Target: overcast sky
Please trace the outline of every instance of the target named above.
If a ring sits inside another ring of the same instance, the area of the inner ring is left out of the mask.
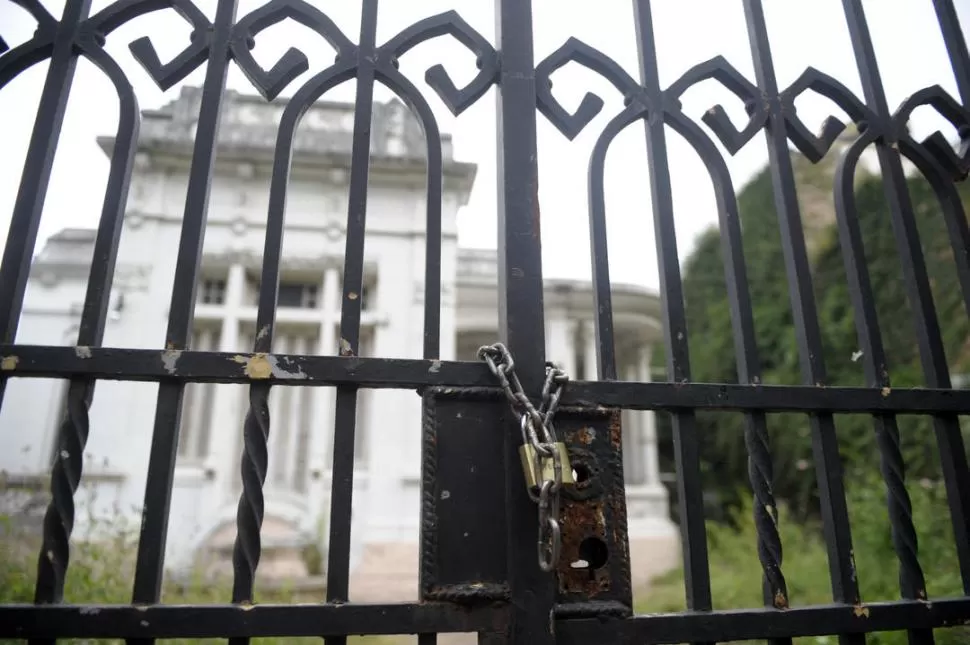
[[[571,66],[555,75],[555,95],[572,110],[586,91],[596,91],[607,103],[602,113],[576,141],[570,143],[539,114],[539,179],[545,275],[583,279],[589,275],[586,172],[591,146],[607,121],[623,107],[616,90],[594,74]],[[41,226],[41,240],[65,226],[96,226],[109,162],[95,143],[95,136],[115,133],[118,107],[113,88],[92,65],[83,60],[78,68]],[[424,69],[441,61],[460,87],[475,74],[473,55],[449,38],[439,38],[412,51],[403,58],[401,68],[427,94],[443,131],[453,133],[457,159],[478,163],[479,173],[469,204],[460,212],[461,245],[494,248],[496,223],[495,146],[495,89],[456,120],[423,83]],[[890,104],[895,106],[917,89],[938,83],[955,96],[956,90],[930,0],[867,0],[865,6]],[[613,280],[656,287],[657,272],[643,131],[640,125],[628,128],[613,144],[607,162],[607,203]],[[754,77],[740,0],[657,0],[654,4],[661,82],[667,86],[692,66],[720,53],[752,81]],[[809,64],[835,77],[862,96],[839,0],[764,0],[780,87],[788,86]],[[628,0],[534,0],[537,62],[572,35],[610,55],[634,77],[638,77],[632,3]],[[47,64],[40,64],[11,83],[0,95],[3,153],[0,158],[0,238],[4,240]],[[148,34],[165,62],[188,43],[189,26],[171,10],[166,10],[134,21],[110,35],[107,49],[129,74],[142,108],[156,108],[178,96],[178,86],[161,93],[130,55],[127,44]],[[681,259],[687,256],[695,236],[717,220],[709,178],[693,151],[672,132],[669,145]],[[486,0],[383,0],[379,20],[379,43],[418,19],[453,8],[494,44],[493,2]],[[290,95],[312,74],[332,63],[332,49],[316,34],[289,20],[258,35],[254,55],[267,68],[291,45],[302,49],[310,58],[311,72],[293,82],[282,94]],[[722,103],[737,125],[744,121],[743,105],[713,80],[691,89],[684,97],[685,111],[696,118],[715,103]],[[29,38],[35,25],[27,13],[7,2],[0,3],[0,33],[12,47]],[[737,188],[765,164],[764,136],[758,136],[729,161]],[[314,2],[355,41],[359,26],[359,2],[318,0]],[[807,96],[798,102],[800,115],[813,132],[828,113],[842,114],[825,100]],[[939,128],[952,140],[956,132],[935,113],[925,108],[914,113],[912,127],[920,138]],[[255,91],[236,67],[230,68],[229,87],[245,92]],[[326,99],[353,101],[354,87],[350,82],[327,94]],[[970,0],[956,0],[964,26],[970,24]],[[261,0],[240,0],[240,17],[262,4]],[[54,16],[60,16],[64,1],[42,0]],[[215,0],[195,0],[212,19]],[[182,83],[201,84],[204,65]],[[95,0],[92,14],[107,5],[109,0]],[[377,100],[387,100],[391,93],[378,89]]]

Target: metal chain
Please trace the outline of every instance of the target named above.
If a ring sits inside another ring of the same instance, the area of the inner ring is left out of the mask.
[[[535,462],[531,465],[539,478],[543,472],[543,460],[551,460],[553,465],[553,478],[540,481],[537,490],[528,489],[528,493],[533,502],[537,503],[539,529],[538,552],[540,568],[546,572],[551,572],[559,558],[561,539],[559,522],[560,490],[563,484],[563,467],[561,454],[556,445],[558,441],[553,423],[564,385],[568,382],[568,374],[553,363],[547,361],[545,381],[542,388],[540,405],[537,409],[526,394],[515,372],[515,364],[512,355],[501,342],[479,348],[478,355],[487,365],[499,382],[514,414],[520,417],[523,444],[531,446],[534,450]]]

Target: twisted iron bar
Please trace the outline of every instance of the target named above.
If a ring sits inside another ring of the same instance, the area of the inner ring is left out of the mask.
[[[850,287],[850,296],[859,333],[867,381],[871,386],[883,388],[892,387],[874,305],[858,216],[855,210],[853,183],[858,162],[864,149],[880,135],[875,129],[870,129],[849,146],[836,169],[835,207],[843,258]],[[873,420],[880,460],[880,470],[886,489],[892,543],[900,565],[900,588],[903,595],[915,599],[926,599],[924,575],[918,560],[918,541],[912,515],[912,506],[905,484],[905,467],[896,419],[894,415],[874,415]]]
[[[39,604],[60,603],[63,598],[64,584],[70,556],[70,538],[74,528],[75,512],[74,494],[79,486],[83,467],[83,452],[87,442],[90,427],[88,410],[93,386],[93,381],[75,380],[70,383],[67,398],[66,414],[59,428],[58,450],[52,470],[51,481],[51,501],[48,506],[43,521],[43,541],[38,560],[38,571],[34,603]]]
[[[927,598],[924,574],[918,559],[918,538],[913,519],[911,500],[905,485],[905,465],[900,444],[899,432],[895,417],[889,416],[875,417],[877,443],[880,454],[880,469],[887,491],[887,503],[891,528],[891,538],[895,552],[900,562],[899,580],[901,589],[905,597],[923,600]]]
[[[268,468],[268,440],[270,428],[270,417],[268,399],[270,388],[269,384],[253,384],[250,389],[250,407],[244,423],[244,450],[241,460],[241,471],[243,490],[237,509],[237,535],[233,551],[234,584],[232,602],[237,603],[252,603],[254,579],[261,552],[261,541],[260,532],[264,514],[263,486]]]
[[[786,580],[781,568],[783,561],[783,549],[778,529],[778,512],[772,488],[773,470],[769,436],[767,430],[764,414],[759,412],[747,414],[744,436],[745,444],[748,454],[748,474],[755,501],[753,512],[756,527],[758,553],[764,574],[767,591],[766,596],[777,609],[787,608],[789,604]]]

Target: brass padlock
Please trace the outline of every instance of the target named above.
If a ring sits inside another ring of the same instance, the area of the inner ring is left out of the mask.
[[[555,481],[554,462],[553,457],[541,457],[541,476],[536,475],[536,449],[532,444],[526,443],[519,447],[519,452],[527,488],[538,488],[543,481]],[[569,461],[568,450],[565,444],[560,441],[553,445],[560,455],[561,473],[561,484],[574,484],[573,473]]]

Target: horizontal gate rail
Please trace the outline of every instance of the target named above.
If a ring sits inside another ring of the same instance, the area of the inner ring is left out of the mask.
[[[908,601],[868,603],[863,606],[839,605],[818,605],[777,611],[772,609],[722,610],[711,612],[688,612],[637,616],[624,620],[605,623],[591,619],[562,621],[556,626],[560,645],[585,645],[596,642],[613,643],[617,645],[673,645],[695,640],[706,640],[724,642],[755,639],[829,635],[833,633],[856,634],[965,625],[970,607],[970,598],[935,600],[931,602]]]
[[[352,634],[367,635],[387,635],[417,632],[428,633],[499,632],[507,625],[508,608],[490,606],[471,608],[445,603],[403,603],[399,604],[297,605],[241,605],[216,604],[192,606],[164,605],[140,606],[98,605],[0,605],[0,638],[204,638],[227,637],[320,637]]]
[[[0,345],[0,357],[6,377],[48,378],[75,375],[107,380],[160,382],[167,381],[222,383],[250,383],[268,379],[275,385],[320,386],[351,384],[367,388],[421,388],[429,386],[484,387],[495,386],[494,378],[485,365],[475,362],[458,361],[185,351],[175,353],[163,350]],[[717,410],[743,410],[866,413],[891,412],[910,414],[970,414],[970,390],[931,388],[867,388],[863,387],[646,382],[572,381],[562,394],[563,405],[587,404],[641,410],[671,410],[690,408]]]

